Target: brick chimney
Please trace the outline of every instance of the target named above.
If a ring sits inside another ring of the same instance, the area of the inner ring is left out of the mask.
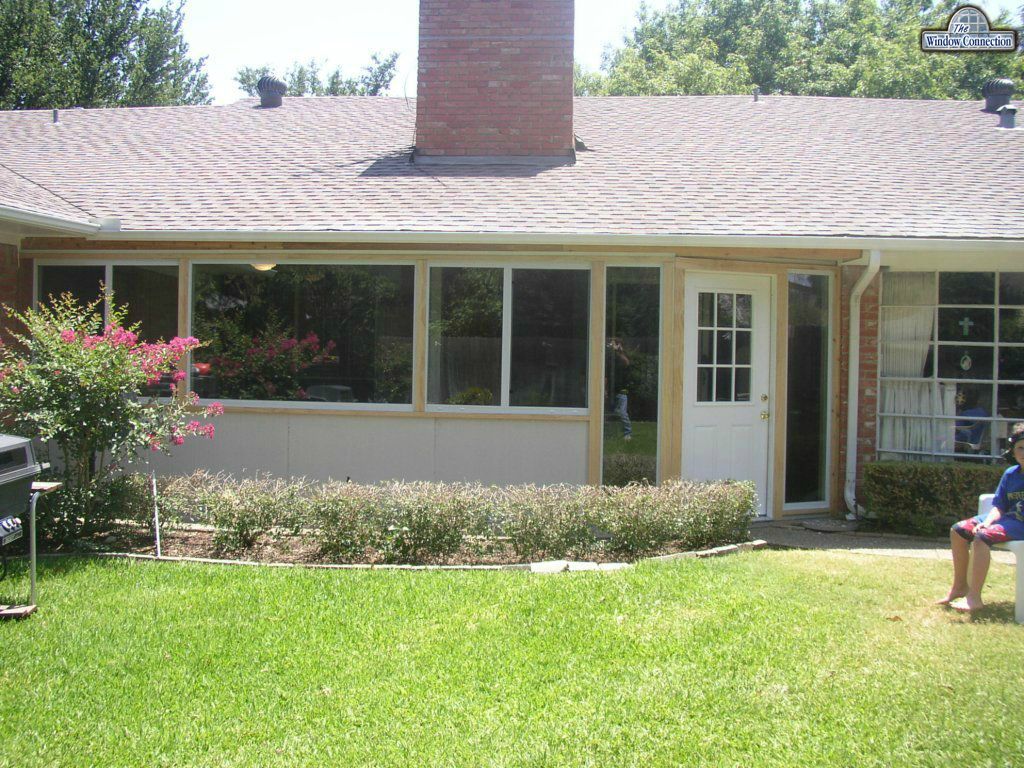
[[[503,158],[513,161],[531,158],[564,159],[571,156],[573,145],[573,44],[574,0],[420,0],[420,13],[416,143],[416,161],[456,161],[460,158]]]

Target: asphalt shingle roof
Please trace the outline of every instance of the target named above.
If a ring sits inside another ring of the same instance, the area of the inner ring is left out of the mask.
[[[250,230],[628,235],[767,235],[1024,239],[1024,129],[997,129],[998,117],[981,111],[981,102],[915,101],[798,97],[708,97],[582,98],[575,102],[575,131],[587,146],[574,165],[546,168],[505,165],[427,166],[408,162],[415,132],[415,103],[404,99],[364,97],[288,98],[280,109],[258,109],[254,100],[219,106],[62,111],[55,125],[49,112],[0,112],[0,204],[72,219],[119,217],[124,231]]]

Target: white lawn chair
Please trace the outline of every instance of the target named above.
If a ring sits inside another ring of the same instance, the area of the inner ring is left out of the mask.
[[[1016,585],[1015,608],[1015,619],[1017,623],[1024,624],[1024,566],[1024,541],[1015,541],[1010,543],[996,545],[997,548],[1004,549],[1014,553],[1016,560]],[[992,508],[994,494],[983,494],[979,496],[978,509],[978,515],[986,515]]]

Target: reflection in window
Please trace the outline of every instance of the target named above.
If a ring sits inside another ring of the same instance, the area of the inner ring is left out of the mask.
[[[587,380],[590,272],[577,269],[536,269],[436,267],[430,271],[428,402],[433,405],[583,408],[587,407]],[[503,359],[509,360],[508,369],[503,371]]]
[[[541,270],[513,269],[510,402],[511,406],[557,407],[585,408],[587,404],[587,344],[589,320],[589,272],[581,270]]]
[[[192,387],[200,396],[231,399],[304,401],[308,402],[411,403],[414,268],[410,266],[285,265],[261,273],[248,264],[193,266],[193,334],[208,344],[195,353]]]
[[[789,277],[788,369],[785,503],[824,502],[827,498],[827,456],[828,438],[830,305],[828,276],[792,273]]]
[[[491,268],[436,268],[430,271],[428,403],[459,405],[501,405],[502,317],[503,270]]]
[[[656,268],[610,268],[607,272],[606,320],[604,374],[604,398],[605,416],[603,450],[603,483],[620,486],[634,481],[656,482],[659,351],[660,270]],[[710,348],[703,351],[706,356],[714,356]]]
[[[127,323],[140,323],[140,338],[150,341],[167,340],[177,336],[178,314],[178,266],[128,266],[114,265],[113,270],[113,287],[115,302],[119,305],[128,305]]]
[[[70,293],[82,307],[99,299],[103,296],[102,285],[105,279],[105,266],[79,266],[41,265],[38,269],[37,299],[39,303],[47,303],[51,298],[57,298],[66,293]],[[103,312],[102,305],[98,311]]]

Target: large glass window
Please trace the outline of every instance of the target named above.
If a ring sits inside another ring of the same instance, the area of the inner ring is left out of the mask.
[[[647,267],[629,268],[608,267],[607,275],[604,380],[604,398],[605,416],[603,446],[603,483],[611,485],[623,485],[633,481],[655,483],[657,479],[657,428],[659,381],[660,269]]]
[[[585,408],[587,404],[587,346],[589,315],[589,270],[455,267],[436,267],[430,273],[428,403],[443,406],[498,406],[563,408]]]
[[[348,403],[411,404],[414,280],[413,266],[283,265],[262,272],[247,264],[193,265],[193,334],[208,344],[194,354],[193,389],[201,396],[228,399]]]
[[[108,284],[118,305],[127,305],[126,324],[130,326],[139,323],[139,336],[147,341],[166,340],[177,336],[178,314],[178,267],[173,265],[43,265],[38,268],[37,300],[41,302],[68,292],[82,305],[98,300],[103,294],[103,284]]]
[[[882,458],[989,457],[998,455],[1010,426],[1024,417],[1024,273],[958,272],[931,273],[891,272],[883,276],[881,371],[878,448]]]
[[[785,501],[789,505],[825,502],[827,498],[828,445],[830,300],[828,275],[790,274],[788,282],[788,366]]]

